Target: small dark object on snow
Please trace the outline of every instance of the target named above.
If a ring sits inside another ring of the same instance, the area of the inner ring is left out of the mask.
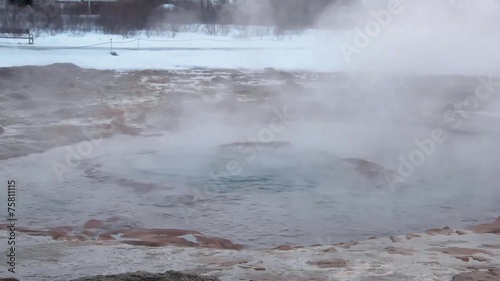
[[[118,55],[115,51],[111,51],[110,54],[114,56],[118,56]]]

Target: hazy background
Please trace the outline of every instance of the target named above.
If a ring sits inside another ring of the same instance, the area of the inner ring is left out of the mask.
[[[373,13],[378,14],[382,11],[388,12],[389,3],[395,3],[403,11],[392,15],[388,25],[382,28],[378,36],[370,37],[370,42],[365,48],[361,48],[359,56],[355,54],[350,68],[360,71],[381,71],[419,73],[438,73],[477,74],[498,73],[498,68],[500,57],[497,51],[500,44],[500,32],[497,27],[500,23],[498,15],[500,8],[498,1],[491,0],[479,1],[466,0],[462,1],[447,0],[443,1],[365,1],[355,0],[346,5],[338,3],[331,5],[329,9],[322,14],[317,22],[318,27],[331,27],[340,22],[350,29],[358,29],[365,31],[367,27],[374,19]],[[354,46],[354,34],[350,39],[345,42]]]

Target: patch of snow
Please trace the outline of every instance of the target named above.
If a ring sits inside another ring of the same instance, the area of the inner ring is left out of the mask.
[[[197,243],[198,243],[198,241],[197,239],[194,235],[190,234],[185,234],[187,235],[179,236],[179,237],[184,239],[190,242]]]

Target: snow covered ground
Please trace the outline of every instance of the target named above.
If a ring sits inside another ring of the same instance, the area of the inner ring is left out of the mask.
[[[27,40],[0,39],[0,66],[43,65],[54,63],[73,63],[84,68],[107,69],[174,69],[198,67],[215,68],[232,68],[260,69],[268,67],[291,70],[324,70],[329,71],[342,69],[344,62],[338,44],[339,37],[331,37],[329,32],[324,32],[311,30],[301,35],[286,36],[281,40],[274,36],[256,37],[240,39],[229,36],[209,36],[202,33],[180,33],[175,38],[159,37],[148,37],[144,35],[133,38],[92,33],[79,37],[65,34],[35,38],[35,44],[31,46],[25,44]],[[111,38],[113,49],[120,56],[110,56]]]
[[[124,38],[118,35],[108,35],[96,33],[88,33],[82,36],[74,36],[70,34],[60,34],[53,36],[43,35],[35,39],[35,45],[27,45],[27,40],[0,39],[0,67],[28,65],[45,65],[55,63],[72,63],[85,68],[125,70],[136,69],[187,69],[195,67],[241,69],[261,69],[269,67],[284,70],[379,72],[400,73],[484,75],[498,72],[498,60],[488,52],[476,52],[474,46],[462,45],[456,50],[442,50],[445,46],[424,43],[418,38],[405,38],[401,34],[382,36],[372,37],[362,46],[356,43],[359,33],[354,30],[345,30],[329,31],[311,29],[297,35],[251,37],[241,38],[233,33],[226,36],[210,36],[201,32],[179,33],[174,38],[162,37],[149,37],[143,34],[130,38]],[[353,54],[346,51],[347,46],[355,47],[357,51]],[[110,56],[111,40],[113,49],[119,56]],[[414,47],[422,48],[421,52]]]

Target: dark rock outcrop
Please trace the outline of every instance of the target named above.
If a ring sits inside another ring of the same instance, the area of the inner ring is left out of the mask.
[[[473,231],[480,234],[488,233],[493,234],[500,234],[500,217],[493,222],[488,224],[483,224],[476,226],[470,229]]]
[[[425,233],[432,236],[437,235],[450,235],[455,234],[455,231],[449,227],[445,227],[441,229],[439,228],[430,229],[425,231]]]
[[[500,280],[500,268],[493,268],[486,271],[478,271],[480,270],[470,272],[462,273],[458,274],[453,277],[452,281],[496,281]]]
[[[490,252],[482,249],[467,248],[453,247],[447,247],[445,248],[430,248],[430,250],[435,251],[454,256],[471,256],[477,254],[481,254],[486,255],[493,256],[493,253]]]
[[[54,227],[47,229],[34,229],[22,227],[16,228],[19,232],[34,236],[51,236],[54,240],[65,241],[91,241],[100,242],[107,241],[138,246],[155,247],[173,246],[211,248],[216,249],[242,250],[243,246],[222,238],[207,236],[197,231],[173,229],[154,229],[124,228],[120,227],[120,218],[111,218],[104,221],[94,219],[87,221],[83,226],[64,226]],[[0,229],[6,229],[7,224],[0,224]]]
[[[338,268],[347,267],[348,265],[348,261],[341,259],[333,259],[331,260],[324,260],[312,261],[308,261],[307,264],[310,265],[316,266],[320,268]]]
[[[151,281],[220,281],[220,279],[215,277],[205,277],[196,275],[186,274],[180,272],[172,271],[168,271],[164,273],[153,273],[143,272],[127,273],[115,275],[110,275],[104,276],[102,275],[90,277],[85,277],[72,280],[73,281],[146,281],[144,280]]]
[[[299,246],[285,245],[281,245],[275,248],[274,249],[274,250],[287,251],[299,249],[303,249],[305,247],[303,246]],[[320,245],[319,245],[317,246],[322,246]]]

